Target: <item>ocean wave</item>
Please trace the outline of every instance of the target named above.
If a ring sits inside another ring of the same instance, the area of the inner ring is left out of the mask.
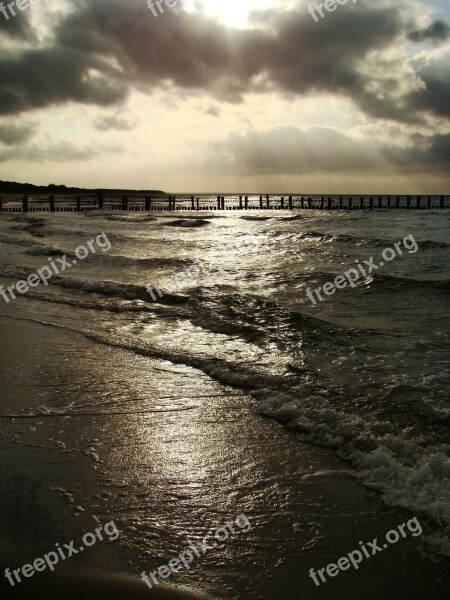
[[[49,282],[50,285],[58,286],[64,288],[82,291],[86,293],[93,293],[117,298],[127,300],[140,300],[149,303],[156,302],[162,304],[171,304],[184,303],[190,298],[182,294],[176,294],[164,292],[163,296],[153,300],[146,288],[147,287],[134,284],[127,284],[109,281],[104,281],[90,280],[78,278],[64,277],[57,275],[53,275]],[[26,280],[28,276],[36,272],[25,268],[5,265],[0,265],[0,277],[22,280]]]
[[[435,248],[437,249],[442,248],[448,248],[450,247],[450,243],[444,242],[445,241],[423,240],[424,241],[417,240],[417,244],[418,244],[420,249]]]
[[[41,245],[37,245],[32,247],[25,251],[25,254],[33,256],[60,256],[64,254],[64,251],[53,247]],[[67,256],[71,256],[68,253]]]
[[[371,287],[384,287],[391,290],[395,287],[402,289],[406,287],[417,288],[421,288],[426,287],[430,288],[448,290],[450,283],[450,279],[438,279],[403,277],[391,275],[379,272],[375,272],[365,277],[362,276],[356,283],[356,287],[363,285]],[[298,282],[299,283],[309,283],[318,284],[334,280],[337,276],[342,276],[345,271],[338,273],[318,270],[305,273],[299,273],[289,279],[286,283]],[[350,264],[347,269],[356,267]]]
[[[194,263],[194,261],[188,259],[184,259],[172,257],[160,257],[138,258],[116,255],[106,253],[104,254],[97,254],[96,258],[104,262],[119,266],[136,267],[153,269],[164,268],[175,268],[179,270],[183,269]]]
[[[382,238],[366,237],[368,238],[346,234],[330,234],[314,230],[297,233],[294,235],[299,239],[316,239],[326,243],[350,243],[356,245],[368,245],[385,248],[391,247],[397,240],[390,240]],[[440,249],[450,247],[449,243],[443,241],[427,240],[422,240],[416,239],[419,249]],[[270,235],[277,237],[283,236],[287,233],[284,231],[273,231]],[[284,221],[297,220],[297,217],[289,218],[280,218],[275,220]]]
[[[157,218],[148,216],[147,215],[143,216],[119,214],[109,215],[106,220],[112,221],[116,221],[132,223],[143,223],[157,221]]]
[[[450,286],[450,279],[425,279],[402,277],[378,273],[375,273],[370,276],[373,278],[373,285],[377,285],[392,288],[394,285],[402,289],[406,287],[421,288],[429,288],[431,287],[435,289],[449,290]]]
[[[118,221],[127,223],[142,223],[156,221],[158,217],[151,216],[146,212],[133,212],[113,210],[88,210],[83,213],[83,217],[96,218],[103,218],[108,221]]]
[[[35,237],[44,237],[45,234],[42,230],[46,223],[45,219],[37,217],[28,217],[30,218],[15,219],[13,220],[22,223],[21,225],[15,225],[10,228],[14,231],[22,231],[26,232]]]
[[[0,243],[10,245],[14,245],[21,246],[22,248],[30,246],[30,244],[35,243],[35,240],[31,240],[28,238],[19,236],[15,234],[13,235],[0,235]]]
[[[450,490],[450,461],[447,455],[448,447],[435,445],[431,439],[427,447],[403,431],[396,431],[391,423],[379,421],[368,415],[362,416],[334,409],[326,397],[310,394],[305,390],[298,389],[296,394],[292,392],[284,393],[267,388],[252,391],[252,396],[258,400],[258,412],[262,415],[278,420],[297,432],[304,441],[321,445],[337,451],[340,456],[358,468],[360,476],[367,485],[381,492],[389,504],[421,512],[450,528],[450,512],[448,502]]]
[[[164,222],[160,223],[164,226],[184,228],[194,228],[203,227],[210,224],[208,220],[199,218],[197,219],[179,219],[172,221]]]
[[[246,215],[240,217],[239,216],[240,220],[249,221],[268,221],[274,219],[274,217],[270,216],[247,215]]]
[[[64,288],[79,290],[88,293],[92,293],[115,297],[127,300],[141,300],[151,304],[153,300],[147,291],[146,287],[134,284],[126,284],[108,281],[96,281],[73,278],[56,277],[56,279],[52,278],[51,283]],[[163,304],[185,303],[189,299],[186,295],[165,293],[162,297],[154,301]]]
[[[185,364],[198,369],[223,384],[233,386],[249,393],[257,402],[256,410],[260,415],[278,420],[297,433],[303,441],[331,449],[357,469],[356,473],[367,486],[379,491],[387,503],[427,515],[444,527],[450,527],[450,512],[448,501],[450,490],[450,461],[447,455],[448,445],[438,443],[433,439],[416,438],[412,429],[397,430],[391,421],[381,421],[374,415],[357,413],[334,406],[330,399],[318,391],[316,385],[306,383],[295,386],[288,386],[284,377],[264,373],[255,366],[239,364],[228,361],[196,355],[191,352],[159,347],[150,347],[149,343],[141,344],[122,335],[114,339],[95,334],[91,338],[104,343],[128,349],[140,354],[168,360],[177,364]],[[445,553],[445,544],[440,544],[438,551]]]

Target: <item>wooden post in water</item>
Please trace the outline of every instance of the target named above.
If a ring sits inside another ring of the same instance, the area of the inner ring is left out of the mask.
[[[80,196],[76,196],[76,212],[81,212],[81,198]]]
[[[417,198],[417,203],[416,207],[419,211],[421,208],[421,198],[419,195]]]
[[[353,201],[352,197],[349,197],[349,203],[348,208],[350,211],[353,210]]]
[[[125,195],[123,195],[122,198],[122,210],[128,210],[128,197]]]
[[[304,198],[302,195],[301,200],[301,209],[304,209]]]
[[[400,207],[400,198],[398,195],[396,198],[396,209],[399,209]]]
[[[221,208],[221,196],[217,196],[217,207],[219,211]]]
[[[151,209],[151,204],[152,200],[151,196],[146,196],[145,199],[145,209],[146,211],[150,211]]]
[[[193,196],[191,196],[191,210],[195,210],[195,197]]]
[[[50,212],[55,212],[55,197],[56,196],[52,195],[50,197],[49,203],[50,201]]]
[[[360,209],[363,210],[364,208],[364,198],[362,197],[360,197]]]
[[[284,196],[282,196],[281,199],[281,209],[284,210]]]
[[[242,210],[243,208],[243,198],[241,194],[239,197],[239,209]]]
[[[24,195],[22,199],[22,209],[24,213],[29,211],[29,199],[28,195]]]
[[[312,208],[312,199],[310,196],[308,199],[308,209],[311,210]]]
[[[320,202],[320,209],[323,210],[324,210],[324,205],[325,199],[322,195]]]
[[[441,196],[440,201],[440,208],[443,209],[444,207],[444,196]]]
[[[266,196],[266,208],[269,209],[270,209],[270,196],[268,193]]]
[[[246,194],[245,199],[245,210],[248,210],[248,197]]]
[[[293,208],[293,197],[291,196],[289,196],[289,210],[292,210]]]
[[[200,209],[199,199],[197,196],[196,201],[196,210],[199,211]]]
[[[431,197],[428,197],[427,205],[428,209],[431,209]]]
[[[343,197],[340,197],[339,206],[340,210],[344,209],[343,208]]]
[[[378,203],[378,208],[381,209],[383,208],[382,203],[382,198],[380,195]]]
[[[225,198],[226,197],[222,196],[222,210],[225,210]]]
[[[374,198],[372,197],[370,197],[370,210],[372,211],[374,208]]]
[[[330,197],[328,197],[327,209],[330,210],[332,209],[332,198]]]
[[[173,196],[172,199],[172,210],[175,211],[176,209],[176,196]]]
[[[259,202],[260,209],[263,209],[263,197],[264,196],[260,195]]]
[[[102,192],[98,192],[97,197],[98,195],[98,207],[99,209],[103,209],[104,207],[104,197]]]

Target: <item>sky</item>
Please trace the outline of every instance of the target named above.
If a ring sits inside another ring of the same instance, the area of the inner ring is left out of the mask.
[[[450,4],[447,0],[341,0],[330,12],[317,0],[168,0],[161,14],[155,3],[152,11],[145,0],[32,0],[18,0],[25,8],[13,16],[5,4],[0,4],[0,179],[45,185],[51,183],[100,188],[158,189],[175,193],[213,193],[448,194],[450,189]]]

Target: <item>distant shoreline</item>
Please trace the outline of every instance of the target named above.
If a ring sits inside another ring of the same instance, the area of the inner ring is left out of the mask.
[[[95,188],[88,188],[68,187],[64,185],[60,185],[50,184],[46,186],[38,186],[33,184],[4,181],[0,180],[0,195],[34,194],[39,195],[55,194],[60,195],[85,194],[96,194],[101,191],[108,194],[117,194],[136,193],[165,195],[165,192],[160,190],[143,190]]]

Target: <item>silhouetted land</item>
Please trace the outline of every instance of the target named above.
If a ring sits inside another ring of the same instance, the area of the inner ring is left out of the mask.
[[[109,189],[68,187],[63,185],[50,184],[46,186],[37,186],[32,184],[4,181],[0,181],[0,194],[20,194],[24,193],[31,194],[67,194],[96,193],[100,191],[107,193],[119,194],[126,193],[139,193],[164,195],[164,192],[159,190],[142,190],[120,189]]]

